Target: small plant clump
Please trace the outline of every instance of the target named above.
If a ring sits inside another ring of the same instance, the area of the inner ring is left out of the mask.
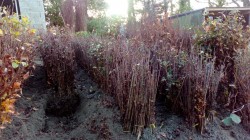
[[[216,98],[217,102],[225,107],[229,107],[232,111],[244,105],[249,103],[249,80],[245,80],[249,78],[249,68],[247,65],[249,58],[247,57],[248,51],[249,40],[250,32],[249,27],[244,27],[243,24],[244,22],[245,24],[244,17],[237,12],[231,12],[227,15],[223,15],[217,19],[214,20],[208,19],[204,24],[205,33],[204,31],[202,34],[198,33],[196,37],[195,41],[204,57],[211,59],[215,57],[215,61],[214,66],[218,71],[222,65],[224,65],[223,72],[219,85]],[[249,124],[249,107],[247,106],[239,113],[244,119],[245,124]],[[230,115],[234,117],[232,118],[236,118],[234,113]],[[231,120],[229,116],[226,120]]]
[[[187,59],[184,66],[183,71],[184,76],[183,79],[183,83],[181,92],[179,94],[180,98],[176,100],[180,103],[181,110],[183,110],[183,112],[187,117],[188,118],[191,125],[199,130],[199,132],[203,133],[206,123],[206,118],[207,118],[211,115],[210,113],[216,109],[216,101],[217,91],[219,84],[220,79],[223,72],[222,67],[218,70],[216,70],[214,66],[215,60],[215,58],[210,60],[209,59],[205,59],[201,56],[195,54],[191,54]]]
[[[198,46],[202,47],[201,51],[207,58],[211,58],[216,57],[215,61],[215,65],[216,69],[219,69],[221,65],[225,65],[224,69],[225,75],[221,80],[219,89],[221,94],[218,94],[217,100],[220,100],[221,103],[225,105],[226,104],[231,105],[231,109],[235,109],[235,101],[234,99],[237,95],[236,85],[237,85],[235,76],[236,72],[236,64],[235,58],[237,55],[237,51],[241,49],[246,49],[249,41],[250,31],[248,27],[245,29],[243,25],[244,21],[244,17],[239,14],[241,13],[235,12],[231,12],[227,15],[223,15],[215,20],[208,19],[204,22],[204,26],[205,32],[201,33],[197,33],[195,41]]]
[[[29,21],[27,17],[23,17],[19,20],[17,15],[10,16],[8,11],[4,7],[3,10],[0,14],[0,56],[0,125],[11,122],[11,114],[15,114],[14,104],[17,98],[19,97],[22,90],[22,85],[23,81],[29,77],[31,68],[33,65],[32,61],[34,57],[34,51],[36,43],[37,38],[36,34],[36,30],[29,27]]]
[[[237,57],[236,58],[236,72],[235,74],[237,86],[237,95],[235,99],[235,106],[234,113],[236,113],[242,117],[242,121],[244,126],[246,126],[249,131],[250,129],[250,87],[250,50],[248,49],[246,50],[240,51]]]
[[[79,98],[74,91],[74,79],[75,63],[74,58],[75,60],[75,54],[74,50],[71,45],[72,38],[67,30],[51,29],[51,32],[46,33],[42,37],[42,42],[40,48],[41,55],[44,62],[44,66],[46,70],[48,84],[55,89],[55,93],[52,98],[48,103],[47,110],[46,110],[48,114],[52,114],[61,116],[68,115],[74,112],[79,102]]]

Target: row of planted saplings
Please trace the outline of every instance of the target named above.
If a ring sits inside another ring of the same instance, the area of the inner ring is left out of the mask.
[[[191,126],[196,128],[202,133],[205,127],[207,117],[213,118],[215,113],[218,98],[229,98],[221,96],[226,94],[218,94],[222,81],[226,78],[227,89],[231,95],[235,95],[232,85],[237,84],[235,79],[228,79],[230,71],[234,70],[236,66],[229,68],[235,61],[236,52],[232,53],[226,49],[225,55],[230,54],[231,56],[227,61],[224,56],[216,57],[217,52],[221,49],[213,49],[214,38],[205,40],[202,45],[202,40],[197,40],[196,48],[190,49],[192,44],[186,33],[179,36],[160,36],[161,33],[158,28],[154,31],[133,36],[138,39],[125,39],[121,38],[117,40],[105,38],[74,39],[67,34],[47,35],[44,37],[45,42],[41,52],[42,52],[48,77],[50,84],[54,86],[58,94],[55,94],[54,99],[58,96],[64,100],[49,105],[57,108],[65,102],[78,104],[79,100],[73,91],[75,60],[86,69],[107,93],[111,93],[115,98],[121,113],[124,130],[130,132],[140,135],[144,127],[155,127],[155,105],[157,92],[166,87],[171,90],[165,92],[169,94],[174,107],[188,118]],[[145,35],[162,37],[158,40],[148,41],[143,40]],[[238,94],[236,102],[228,104],[235,104],[240,105],[237,100],[246,95],[248,89],[243,88],[245,94]],[[201,46],[210,45],[212,52],[205,52]],[[217,63],[222,59],[226,60],[226,63]],[[51,109],[46,109],[50,112],[61,112]],[[75,106],[66,105],[65,108],[71,107],[75,108]],[[244,99],[243,104],[248,103]],[[210,34],[205,31],[205,35]],[[244,120],[249,123],[248,119]]]
[[[47,34],[43,34],[42,37],[43,42],[39,48],[44,64],[45,69],[46,73],[46,77],[49,85],[54,88],[54,92],[47,103],[46,113],[50,115],[61,116],[66,116],[71,114],[75,112],[80,102],[80,99],[78,95],[74,90],[74,75],[76,67],[75,58],[75,54],[74,50],[72,46],[72,36],[61,30],[55,30],[57,34],[49,32]]]

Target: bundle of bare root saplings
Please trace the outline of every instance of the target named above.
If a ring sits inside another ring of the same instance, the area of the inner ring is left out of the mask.
[[[215,61],[214,65],[216,70],[220,69],[222,65],[224,65],[222,78],[219,84],[216,99],[218,104],[231,110],[232,112],[230,116],[234,116],[232,118],[228,118],[223,121],[226,125],[231,125],[232,120],[236,123],[240,123],[240,117],[243,118],[244,122],[249,124],[249,92],[249,68],[246,64],[248,60],[246,54],[248,47],[250,32],[249,28],[243,26],[244,18],[238,13],[232,12],[227,15],[223,15],[219,18],[213,20],[209,19],[203,24],[205,30],[202,34],[197,34],[196,43],[199,47],[204,57],[210,59],[215,57]],[[245,106],[241,113],[235,110],[239,110],[239,108]],[[239,117],[234,113],[238,112]],[[245,60],[242,59],[244,56]]]
[[[20,94],[22,90],[22,83],[28,78],[30,74],[30,70],[32,70],[32,62],[34,55],[34,49],[36,46],[35,40],[38,38],[35,34],[35,30],[29,27],[29,22],[28,18],[24,17],[20,20],[17,16],[10,16],[6,10],[6,9],[1,7],[0,18],[0,77],[0,125],[2,129],[2,125],[6,124],[11,122],[11,116],[16,113],[14,105],[16,100],[20,97]]]
[[[122,116],[121,121],[123,123],[124,131],[140,135],[144,128],[147,127],[155,128],[156,124],[155,119],[155,104],[159,81],[160,71],[160,56],[167,56],[171,48],[171,45],[176,43],[181,40],[177,33],[170,35],[169,30],[174,31],[166,26],[168,26],[167,24],[161,25],[154,21],[154,25],[145,22],[143,25],[139,25],[140,29],[128,34],[130,34],[130,38],[126,38],[123,36],[118,36],[117,39],[103,38],[95,38],[91,37],[87,39],[80,39],[76,41],[76,49],[77,59],[80,65],[83,66],[107,93],[111,93],[115,98],[120,110]],[[170,42],[169,39],[173,37],[180,39],[176,40]],[[153,28],[146,30],[148,26]],[[164,33],[164,29],[167,29]]]
[[[238,88],[237,94],[236,101],[234,113],[236,113],[242,116],[242,120],[243,124],[247,129],[249,132],[250,130],[250,50],[248,49],[243,52],[239,52],[241,53],[240,55],[236,57],[236,69],[235,78],[236,76],[237,90]]]
[[[117,39],[119,40],[95,40],[95,43],[93,39],[90,45],[82,46],[78,45],[77,50],[79,54],[80,50],[82,54],[77,55],[77,59],[81,59],[84,61],[80,61],[80,66],[81,65],[90,72],[96,74],[92,75],[95,79],[107,92],[112,94],[115,98],[121,112],[122,120],[124,131],[131,132],[135,134],[140,134],[145,126],[155,126],[155,118],[154,113],[155,99],[157,91],[158,79],[158,72],[157,67],[153,68],[150,64],[151,57],[151,53],[149,49],[139,42],[135,40],[130,40],[128,44],[123,40]],[[105,78],[105,80],[96,79],[101,77]]]
[[[208,20],[204,25],[204,30],[195,34],[195,40],[191,40],[193,32],[174,29],[168,20],[164,19],[160,22],[155,19],[151,19],[146,13],[141,22],[134,25],[138,28],[132,32],[128,32],[128,37],[121,35],[114,37],[103,37],[91,36],[83,38],[79,37],[72,38],[69,34],[62,31],[58,34],[49,33],[43,37],[44,44],[41,50],[44,61],[49,83],[55,88],[56,93],[54,97],[63,99],[55,103],[49,103],[47,112],[61,112],[53,109],[58,106],[68,108],[67,104],[61,103],[78,103],[77,96],[73,91],[74,71],[75,62],[86,70],[105,92],[112,94],[116,100],[121,113],[121,122],[123,123],[124,131],[131,132],[140,136],[145,127],[155,128],[155,108],[156,96],[160,94],[166,99],[169,108],[175,112],[183,115],[190,123],[190,127],[194,127],[201,133],[203,133],[208,119],[212,120],[218,106],[222,103],[221,100],[226,101],[223,105],[228,105],[232,111],[244,105],[244,107],[238,115],[242,117],[244,122],[249,123],[249,106],[249,89],[247,88],[249,80],[245,77],[239,77],[244,74],[248,75],[248,68],[242,70],[242,66],[246,67],[247,59],[244,61],[239,57],[236,63],[237,50],[244,49],[248,42],[249,30],[243,30],[242,22],[242,18],[237,14],[230,14],[222,20]]]
[[[56,29],[42,36],[42,44],[40,48],[41,55],[44,62],[44,66],[46,70],[47,79],[48,83],[54,90],[54,92],[47,104],[46,113],[50,115],[62,116],[66,116],[74,113],[80,101],[79,97],[74,91],[74,71],[76,67],[75,62],[75,54],[74,50],[71,45],[72,41],[72,37],[68,31],[64,30],[60,30]]]
[[[93,37],[85,38],[78,38],[80,37],[74,38],[73,44],[75,51],[76,57],[76,61],[79,66],[87,70],[88,74],[98,83],[101,88],[106,89],[106,71],[104,68],[105,64],[107,61],[104,56],[103,56],[106,49],[108,50],[108,48],[113,48],[113,42],[117,42],[115,40],[111,39],[105,39],[94,36]],[[112,54],[110,54],[109,59],[112,58]]]
[[[150,62],[152,59],[152,54],[149,49],[143,46],[139,42],[135,41],[130,41],[130,47],[126,48],[125,44],[119,47],[115,47],[113,51],[115,53],[113,61],[109,66],[109,73],[108,78],[110,82],[110,85],[115,87],[114,92],[115,96],[120,108],[123,117],[124,129],[126,131],[130,131],[134,133],[140,135],[145,126],[155,127],[155,100],[157,92],[159,71],[158,73],[158,66],[152,67]]]
[[[201,133],[203,133],[205,128],[206,122],[205,123],[207,117],[213,118],[212,114],[215,109],[216,105],[216,101],[217,91],[223,67],[219,70],[215,70],[214,63],[215,59],[206,59],[201,56],[194,54],[196,55],[190,54],[185,63],[183,70],[184,75],[182,88],[179,94],[178,102],[184,115],[188,118],[191,127],[195,127]]]
[[[139,25],[139,29],[130,34],[130,38],[118,38],[117,40],[104,38],[95,39],[91,38],[87,39],[79,39],[76,43],[76,50],[78,63],[89,71],[92,76],[108,93],[112,93],[115,98],[121,112],[123,125],[125,131],[131,132],[140,136],[143,128],[148,127],[154,128],[156,123],[155,120],[155,105],[157,92],[162,94],[173,102],[172,106],[178,106],[185,116],[191,120],[191,124],[198,124],[197,128],[201,131],[204,129],[205,124],[204,120],[208,113],[205,113],[213,106],[219,79],[221,71],[216,72],[213,65],[214,60],[199,59],[198,54],[191,54],[191,38],[189,32],[174,30],[166,19],[163,24],[156,21],[152,21],[145,18],[142,25]],[[206,102],[211,102],[211,107],[206,105]],[[195,106],[198,109],[194,110]],[[187,92],[185,88],[189,89]],[[199,73],[197,76],[197,70]],[[190,94],[187,98],[188,93]]]
[[[201,133],[203,132],[206,124],[206,118],[210,117],[214,110],[216,105],[216,99],[217,91],[222,72],[223,64],[220,69],[216,70],[214,65],[215,61],[215,58],[206,58],[192,44],[191,34],[192,32],[188,31],[174,30],[168,20],[166,20],[160,23],[156,22],[154,24],[150,24],[150,20],[145,19],[145,24],[143,24],[141,31],[144,41],[142,41],[150,45],[156,57],[152,65],[157,62],[160,66],[160,76],[158,88],[158,96],[165,97],[167,107],[169,107],[173,112],[181,114],[190,122],[190,127],[194,127]]]

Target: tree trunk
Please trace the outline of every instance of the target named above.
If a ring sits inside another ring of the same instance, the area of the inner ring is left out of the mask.
[[[75,26],[75,30],[76,32],[83,31],[87,31],[87,0],[75,0],[76,17],[75,23],[76,22]]]
[[[167,0],[164,0],[164,10],[165,16],[167,14],[168,10],[168,5]]]
[[[128,22],[130,23],[134,23],[135,21],[135,15],[134,4],[134,0],[128,0]]]
[[[72,0],[65,0],[62,4],[61,8],[61,12],[64,22],[65,25],[69,27],[73,30],[74,30],[75,22],[75,18],[74,5],[74,1]]]
[[[190,0],[187,0],[187,3],[188,7],[191,7],[191,3]]]
[[[171,15],[175,14],[174,13],[174,7],[173,0],[170,0],[171,11]]]

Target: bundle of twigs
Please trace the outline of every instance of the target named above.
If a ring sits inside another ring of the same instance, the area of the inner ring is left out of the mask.
[[[71,38],[67,33],[62,33],[65,31],[60,31],[62,32],[55,35],[55,33],[49,32],[46,34],[42,36],[43,45],[40,47],[40,51],[42,58],[44,62],[44,66],[46,70],[47,78],[49,84],[56,89],[57,93],[56,95],[61,96],[68,96],[72,94],[74,86],[74,80],[75,60],[74,62],[75,56],[74,49],[72,48],[71,43],[72,39]]]
[[[238,91],[236,96],[234,98],[234,109],[237,108],[242,108],[236,112],[242,117],[243,126],[244,125],[250,132],[250,50],[245,50],[247,51],[243,53],[237,57],[236,58],[236,72],[235,74],[237,86]]]
[[[211,114],[209,113],[215,109],[216,100],[215,100],[219,83],[221,77],[222,71],[222,67],[220,71],[215,70],[214,64],[215,60],[215,59],[210,60],[208,59],[203,58],[202,55],[191,54],[187,59],[185,65],[183,69],[184,75],[184,82],[182,90],[182,92],[180,92],[180,99],[179,101],[184,113],[190,121],[190,124],[194,127],[198,129],[201,133],[204,131],[206,118]]]
[[[154,125],[155,121],[154,114],[154,109],[155,99],[157,91],[158,79],[158,68],[152,68],[150,61],[152,59],[150,50],[144,46],[139,46],[138,42],[132,40],[128,41],[121,40],[114,40],[107,42],[98,40],[101,47],[96,47],[99,45],[88,45],[82,46],[80,42],[83,42],[78,40],[77,55],[77,59],[81,59],[80,64],[86,68],[91,74],[95,79],[108,93],[112,93],[115,98],[121,112],[122,119],[124,130],[138,134],[142,131],[145,126]],[[90,50],[98,50],[92,54]]]

